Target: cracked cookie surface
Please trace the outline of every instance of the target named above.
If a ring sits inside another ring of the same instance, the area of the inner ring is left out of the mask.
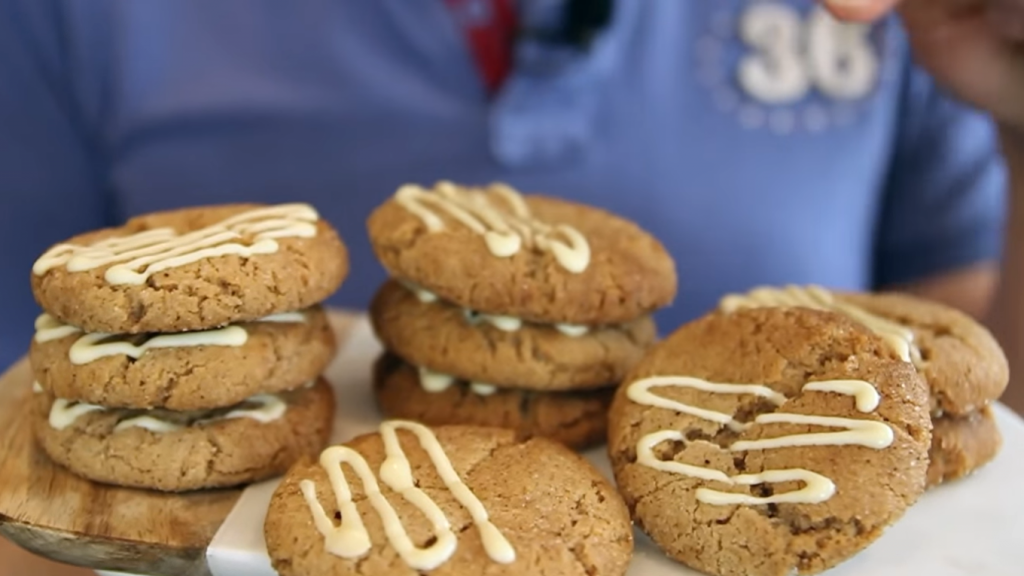
[[[238,324],[247,335],[242,345],[210,345],[149,348],[136,358],[123,353],[107,355],[79,365],[71,361],[71,347],[84,335],[79,332],[58,339],[42,342],[32,341],[30,358],[36,378],[42,387],[56,397],[114,408],[164,408],[182,411],[207,409],[233,405],[255,394],[279,392],[296,388],[318,377],[334,356],[335,340],[325,312],[318,306],[302,311],[303,321],[269,321]]]
[[[684,326],[654,348],[631,373],[614,398],[609,425],[609,454],[618,484],[637,524],[671,557],[698,570],[721,576],[777,576],[819,573],[864,549],[913,504],[924,490],[931,430],[927,386],[912,364],[902,361],[878,336],[842,315],[805,309],[761,308],[727,314],[714,313]],[[736,443],[844,430],[811,422],[752,422],[760,415],[838,418],[892,430],[888,445],[802,445],[786,442],[761,448],[742,448]],[[652,389],[661,398],[720,413],[741,424],[735,427],[682,411],[643,404],[630,398],[632,385],[654,375],[687,377],[706,382],[763,386],[762,396],[746,393],[717,393],[697,388],[660,386]],[[842,393],[803,390],[808,382],[852,380],[871,384],[880,399],[873,411],[862,410],[857,399]],[[831,496],[802,481],[769,481],[756,475],[782,470],[808,471],[824,477],[834,485]],[[652,446],[654,462],[670,462],[671,470],[658,469],[639,457],[642,440],[664,431],[678,431],[680,440],[659,441]],[[754,475],[753,484],[699,478],[675,465],[721,472],[727,479]],[[739,504],[716,497],[741,494]],[[789,494],[805,488],[812,491],[806,495]]]
[[[597,328],[578,336],[565,335],[553,326],[525,323],[516,331],[504,331],[484,321],[472,322],[461,308],[439,301],[425,303],[397,282],[391,281],[382,286],[372,303],[370,312],[375,332],[387,348],[414,364],[439,372],[458,375],[468,380],[521,389],[546,390],[592,389],[619,382],[655,340],[656,331],[653,319],[647,316],[620,326]]]
[[[602,443],[606,438],[607,412],[615,388],[570,392],[537,392],[515,389],[499,389],[487,395],[475,393],[465,381],[456,381],[443,391],[433,392],[424,389],[417,369],[392,354],[384,354],[376,362],[374,368],[374,392],[377,404],[386,417],[415,420],[428,425],[470,425],[499,427],[513,430],[522,438],[538,436],[555,440],[576,449],[583,449]]]
[[[434,428],[434,433],[455,472],[482,505],[492,523],[514,549],[515,560],[508,564],[491,560],[470,514],[453,496],[413,434],[399,429],[398,438],[418,487],[437,504],[455,532],[456,546],[450,558],[433,570],[422,571],[411,568],[388,542],[380,517],[367,498],[366,488],[349,466],[342,467],[358,513],[369,535],[369,551],[355,558],[344,558],[327,552],[299,485],[304,479],[314,482],[316,500],[336,527],[341,516],[325,470],[312,459],[300,463],[287,473],[271,501],[265,524],[266,543],[274,568],[283,576],[414,576],[428,574],[439,576],[517,576],[531,574],[550,576],[624,575],[633,551],[632,531],[627,510],[611,485],[584,459],[556,443],[542,439],[518,440],[510,430],[449,426]],[[415,546],[432,545],[435,533],[424,514],[378,478],[386,454],[380,433],[359,437],[345,444],[366,459],[369,471],[377,477],[380,489]]]
[[[460,224],[443,211],[437,212],[446,225],[442,230],[429,231],[423,221],[392,198],[375,210],[367,221],[372,246],[378,258],[392,276],[410,281],[460,306],[487,313],[511,315],[535,322],[597,325],[628,322],[670,303],[676,295],[677,281],[674,261],[660,242],[631,222],[600,209],[540,195],[524,195],[525,202],[535,217],[552,225],[565,224],[577,229],[589,242],[590,264],[580,273],[569,272],[558,264],[550,253],[525,248],[508,257],[494,257],[480,235]]]
[[[205,424],[193,424],[199,415],[187,413],[160,411],[149,414],[187,426],[172,432],[158,433],[137,427],[115,431],[118,422],[140,413],[121,410],[92,412],[79,416],[72,424],[60,430],[51,427],[48,416],[55,399],[47,393],[37,393],[34,405],[33,427],[38,442],[51,459],[78,475],[101,483],[174,492],[239,485],[261,480],[283,473],[302,456],[318,454],[328,440],[333,420],[334,397],[329,384],[321,379],[312,387],[282,394],[289,406],[280,418],[264,423],[248,418],[225,419]]]
[[[258,253],[250,256],[226,255],[208,257],[156,272],[140,284],[111,283],[104,277],[111,264],[82,271],[69,271],[65,265],[54,265],[41,274],[32,273],[32,287],[35,298],[42,308],[64,322],[92,332],[123,333],[172,332],[201,330],[235,322],[256,320],[267,315],[306,308],[320,302],[337,290],[348,272],[348,252],[336,232],[323,218],[315,222],[315,237],[276,237],[277,249],[271,253]],[[190,208],[149,214],[133,218],[120,227],[94,231],[71,238],[65,242],[82,247],[113,238],[170,227],[180,235],[214,225],[248,211],[268,207],[257,205],[238,204]],[[251,244],[253,238],[244,234],[241,243]]]

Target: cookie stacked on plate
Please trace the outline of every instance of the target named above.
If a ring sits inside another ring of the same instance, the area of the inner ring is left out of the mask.
[[[729,295],[721,301],[720,309],[727,314],[745,308],[768,307],[799,307],[839,313],[865,326],[883,338],[904,361],[913,364],[930,387],[928,406],[934,424],[927,479],[929,487],[965,476],[993,459],[1001,449],[1002,441],[990,404],[1001,396],[1009,381],[1009,367],[1003,351],[989,331],[968,316],[954,309],[925,299],[898,293],[835,293],[817,286],[759,287],[746,294]]]
[[[609,423],[609,455],[619,488],[637,525],[669,556],[704,573],[720,576],[782,576],[820,573],[865,549],[910,508],[925,490],[931,429],[927,384],[911,363],[903,360],[884,337],[842,314],[803,307],[767,307],[713,313],[686,325],[657,345],[634,369],[616,395]]]
[[[333,393],[320,374],[335,354],[334,334],[319,303],[338,289],[348,272],[348,254],[336,231],[307,204],[270,206],[236,205],[193,208],[150,214],[132,219],[123,226],[84,234],[52,247],[33,265],[33,293],[45,312],[38,319],[30,353],[36,396],[35,433],[40,446],[53,460],[81,476],[104,483],[168,491],[180,491],[243,484],[285,472],[300,456],[318,454],[328,439],[333,418]]]
[[[545,436],[579,449],[604,441],[607,410],[614,388],[657,337],[651,313],[674,299],[677,281],[673,260],[658,241],[629,221],[599,209],[539,195],[523,195],[502,183],[474,189],[441,182],[432,189],[406,185],[375,211],[368,220],[369,237],[379,259],[393,278],[381,288],[370,309],[374,329],[387,351],[376,364],[374,378],[376,398],[386,416],[416,420],[431,425],[456,424],[488,425],[514,429],[522,436]]]

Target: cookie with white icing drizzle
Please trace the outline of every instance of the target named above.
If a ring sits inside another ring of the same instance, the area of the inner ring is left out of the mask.
[[[72,472],[93,481],[122,486],[173,492],[240,485],[265,479],[282,473],[302,457],[318,454],[329,438],[333,419],[334,394],[327,382],[322,379],[290,392],[258,395],[238,404],[213,410],[189,411],[111,409],[58,399],[45,392],[35,393],[33,428],[40,446],[49,457]]]
[[[282,576],[415,576],[421,574],[487,574],[493,576],[535,574],[554,576],[587,574],[624,575],[633,550],[632,531],[625,506],[610,484],[586,460],[557,444],[543,439],[517,440],[512,432],[493,428],[453,427],[430,428],[407,421],[385,421],[377,432],[325,450],[317,461],[306,461],[292,468],[274,493],[265,522],[266,545],[274,567]]]
[[[462,425],[495,426],[513,430],[521,437],[546,437],[581,451],[605,442],[607,426],[607,414],[614,391],[614,385],[591,390],[539,392],[521,389],[499,387],[485,381],[470,381],[447,374],[432,371],[411,365],[391,354],[383,354],[375,364],[373,382],[375,399],[385,417],[416,420],[431,425]]]
[[[802,308],[760,308],[724,314],[717,312],[686,325],[653,348],[619,388],[610,413],[609,452],[616,478],[636,522],[669,556],[696,569],[719,576],[782,576],[819,573],[863,550],[911,506],[925,489],[931,426],[928,410],[927,386],[922,377],[883,338],[841,314]]]
[[[528,321],[552,324],[602,325],[631,321],[673,301],[677,285],[674,261],[659,242],[635,224],[600,209],[540,195],[524,195],[500,183],[481,188],[468,188],[441,181],[433,189],[405,185],[371,215],[368,221],[369,236],[376,255],[392,276],[414,283],[459,306],[485,313],[512,316]]]
[[[325,299],[338,288],[348,272],[348,252],[333,228],[309,204],[270,205],[223,205],[172,210],[135,217],[122,226],[78,235],[49,249],[35,262],[32,273],[33,294],[41,307],[62,322],[91,332],[120,333],[174,332],[203,330],[309,307]]]
[[[784,287],[761,287],[744,294],[728,295],[722,299],[720,308],[727,312],[735,309],[768,306],[801,306],[840,312],[863,324],[881,336],[903,357],[914,364],[924,376],[931,388],[931,409],[934,417],[967,415],[999,398],[1009,383],[1008,364],[1002,349],[989,331],[968,315],[943,304],[907,294],[834,292],[817,286],[788,286]]]
[[[56,397],[115,408],[163,408],[179,411],[200,410],[230,406],[258,393],[274,393],[296,388],[320,375],[335,355],[334,335],[324,311],[318,306],[303,311],[274,315],[255,322],[236,324],[201,332],[185,332],[168,334],[124,335],[89,334],[63,324],[46,314],[40,315],[30,351],[30,358],[36,378],[43,388]]]
[[[464,379],[525,390],[549,391],[580,390],[600,388],[620,381],[655,340],[656,331],[653,319],[648,315],[622,325],[599,327],[581,334],[567,334],[555,326],[523,322],[516,318],[481,315],[440,301],[422,302],[413,292],[393,280],[381,287],[371,305],[370,314],[375,333],[387,349],[414,364],[441,372],[458,375]]]

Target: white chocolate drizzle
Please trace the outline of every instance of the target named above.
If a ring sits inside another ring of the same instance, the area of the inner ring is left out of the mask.
[[[296,237],[310,238],[317,234],[318,213],[311,206],[304,204],[284,204],[250,210],[226,219],[216,224],[180,235],[172,228],[152,229],[127,236],[110,238],[90,245],[58,244],[42,255],[33,265],[33,274],[40,276],[55,268],[63,266],[69,272],[80,272],[108,266],[104,274],[105,281],[113,285],[142,285],[153,274],[208,258],[230,255],[249,256],[274,253],[280,248],[277,239]]]
[[[637,442],[637,463],[656,470],[737,486],[747,486],[795,481],[804,483],[800,489],[766,497],[757,497],[746,494],[720,491],[702,487],[696,491],[697,500],[712,505],[758,505],[776,503],[797,503],[814,504],[826,501],[835,494],[835,486],[831,479],[812,471],[803,469],[767,470],[760,473],[731,476],[714,469],[658,458],[654,451],[655,447],[664,442],[689,442],[681,431],[661,430],[644,436]],[[879,421],[773,412],[760,415],[753,422],[758,425],[783,424],[806,425],[846,429],[842,431],[798,434],[766,439],[736,441],[727,448],[731,451],[764,450],[798,446],[858,445],[877,450],[885,449],[892,444],[894,437],[891,427]],[[627,397],[635,403],[679,412],[718,423],[737,431],[747,430],[752,424],[738,422],[730,415],[658,396],[650,390],[655,387],[681,387],[712,393],[756,395],[780,407],[788,400],[785,396],[763,385],[715,383],[696,378],[679,376],[662,376],[643,379],[631,383],[627,389]],[[881,401],[878,392],[870,383],[857,380],[832,380],[806,383],[803,392],[836,393],[854,397],[857,410],[863,413],[873,412]]]
[[[386,456],[379,470],[380,480],[421,512],[431,525],[434,538],[432,543],[424,547],[417,546],[409,536],[398,514],[382,493],[377,480],[364,457],[357,451],[346,446],[333,446],[323,451],[318,462],[327,473],[341,519],[337,526],[318,501],[315,483],[308,479],[300,481],[300,489],[312,515],[315,527],[324,539],[324,547],[328,553],[347,559],[361,558],[369,552],[373,544],[357,507],[342,465],[347,463],[359,478],[368,501],[380,518],[389,544],[410,568],[421,571],[434,570],[451,558],[457,547],[457,538],[448,519],[435,501],[417,486],[410,464],[397,436],[397,429],[404,429],[414,434],[420,446],[427,454],[439,476],[456,501],[468,511],[480,534],[483,547],[492,561],[503,564],[515,562],[516,552],[503,534],[490,520],[487,510],[454,469],[443,447],[430,429],[418,423],[403,421],[384,421],[380,429]]]
[[[60,339],[81,332],[77,327],[65,324],[49,314],[43,313],[36,318],[35,323],[35,333],[34,338],[37,343],[44,343]]]
[[[233,419],[248,418],[264,424],[272,422],[284,416],[287,410],[287,403],[279,396],[267,394],[253,396],[242,403],[256,406],[236,408],[222,415],[201,418],[193,422],[192,426],[200,426]],[[62,430],[74,424],[81,416],[93,412],[104,412],[110,409],[98,405],[81,402],[76,402],[58,398],[54,400],[49,413],[49,424],[53,429]],[[155,433],[166,433],[181,430],[184,426],[146,414],[140,415],[125,419],[116,424],[113,432],[120,432],[135,427],[142,428]]]
[[[103,333],[88,333],[76,340],[69,350],[69,358],[72,364],[79,365],[87,364],[104,357],[118,355],[125,355],[136,360],[151,349],[208,346],[221,346],[236,347],[244,345],[248,338],[248,334],[242,326],[230,325],[218,329],[202,331],[155,335],[144,339],[140,344],[135,344],[128,340],[114,339],[114,335]]]
[[[266,316],[259,319],[258,322],[275,323],[305,323],[307,320],[306,315],[301,311],[291,311]]]
[[[76,340],[69,349],[69,360],[76,365],[83,365],[107,356],[125,355],[134,359],[138,359],[151,349],[207,346],[240,347],[248,341],[248,332],[239,324],[209,330],[189,332],[140,335],[136,336],[101,333],[85,333]],[[82,332],[79,328],[63,324],[51,315],[43,313],[37,318],[35,340],[40,344]],[[305,313],[296,311],[277,314],[261,318],[256,322],[289,323],[302,323],[306,321]]]
[[[430,393],[439,393],[443,392],[452,386],[458,379],[454,376],[434,371],[424,367],[420,366],[417,368],[420,384],[423,389]],[[497,392],[499,388],[492,384],[480,382],[470,382],[468,385],[469,390],[474,393],[481,396],[490,396]]]
[[[914,363],[919,368],[924,364],[920,350],[916,344],[914,332],[905,326],[873,314],[855,305],[839,300],[829,291],[819,286],[790,286],[781,288],[769,287],[757,287],[746,294],[734,294],[725,296],[720,302],[720,309],[727,313],[746,308],[777,307],[801,307],[840,313],[863,325],[883,339],[891,349],[905,361]]]
[[[563,268],[572,273],[582,273],[590,264],[590,247],[585,237],[576,229],[565,224],[550,225],[535,218],[521,195],[505,184],[493,184],[483,189],[460,187],[442,180],[431,191],[416,185],[403,185],[395,195],[396,202],[421,220],[430,232],[436,232],[445,229],[444,221],[431,207],[439,209],[469,229],[482,237],[491,254],[502,259],[516,254],[524,247],[550,253]],[[502,206],[491,199],[500,197]]]
[[[470,390],[474,393],[481,396],[490,396],[497,392],[498,388],[494,385],[480,382],[471,382],[469,385]]]
[[[467,322],[474,325],[485,322],[490,324],[501,331],[510,332],[514,332],[520,330],[523,324],[522,319],[511,316],[486,314],[467,309],[462,310]]]
[[[483,321],[500,330],[507,332],[514,332],[520,330],[524,323],[523,319],[512,316],[486,314],[463,307],[462,312],[467,322],[472,325],[478,325]],[[420,302],[426,304],[436,303],[440,300],[437,295],[405,280],[399,280],[399,283],[415,295]],[[589,326],[577,324],[558,323],[551,325],[564,335],[575,338],[588,334],[590,330]]]

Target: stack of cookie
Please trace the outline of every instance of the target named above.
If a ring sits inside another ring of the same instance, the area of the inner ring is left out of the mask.
[[[382,287],[370,308],[374,330],[387,350],[376,365],[374,379],[376,398],[386,416],[420,421],[430,425],[457,424],[491,425],[515,430],[522,436],[545,436],[579,449],[604,441],[607,410],[614,388],[657,337],[651,313],[674,299],[677,281],[673,260],[658,241],[631,222],[599,209],[539,195],[525,196],[502,184],[475,189],[442,182],[432,189],[406,185],[369,217],[368,228],[373,249],[393,279]]]
[[[1002,438],[989,405],[1001,396],[1009,381],[1009,368],[1003,351],[989,331],[968,316],[952,308],[913,296],[894,293],[871,294],[835,293],[817,286],[790,286],[786,287],[760,287],[746,294],[729,295],[721,301],[720,309],[727,313],[746,308],[765,307],[801,307],[839,313],[863,325],[882,337],[904,361],[912,363],[925,379],[930,388],[929,408],[933,424],[932,444],[929,455],[928,484],[932,486],[967,475],[993,459],[1001,448]]]
[[[34,369],[37,412],[33,423],[39,444],[53,460],[81,476],[104,483],[168,491],[178,491],[244,484],[283,472],[301,456],[318,454],[328,439],[333,418],[333,393],[320,375],[335,353],[333,332],[319,303],[339,287],[348,271],[347,251],[336,232],[308,205],[292,204],[275,206],[232,205],[161,212],[132,219],[123,226],[80,235],[50,249],[34,264],[32,280],[34,295],[45,312],[38,320],[29,358]]]
[[[658,345],[635,367],[617,393],[610,415],[609,454],[617,482],[636,524],[669,556],[704,573],[720,576],[779,576],[820,573],[865,549],[910,508],[925,490],[931,425],[928,410],[928,386],[912,364],[903,360],[884,337],[841,314],[802,307],[769,307],[712,313],[679,329]]]

